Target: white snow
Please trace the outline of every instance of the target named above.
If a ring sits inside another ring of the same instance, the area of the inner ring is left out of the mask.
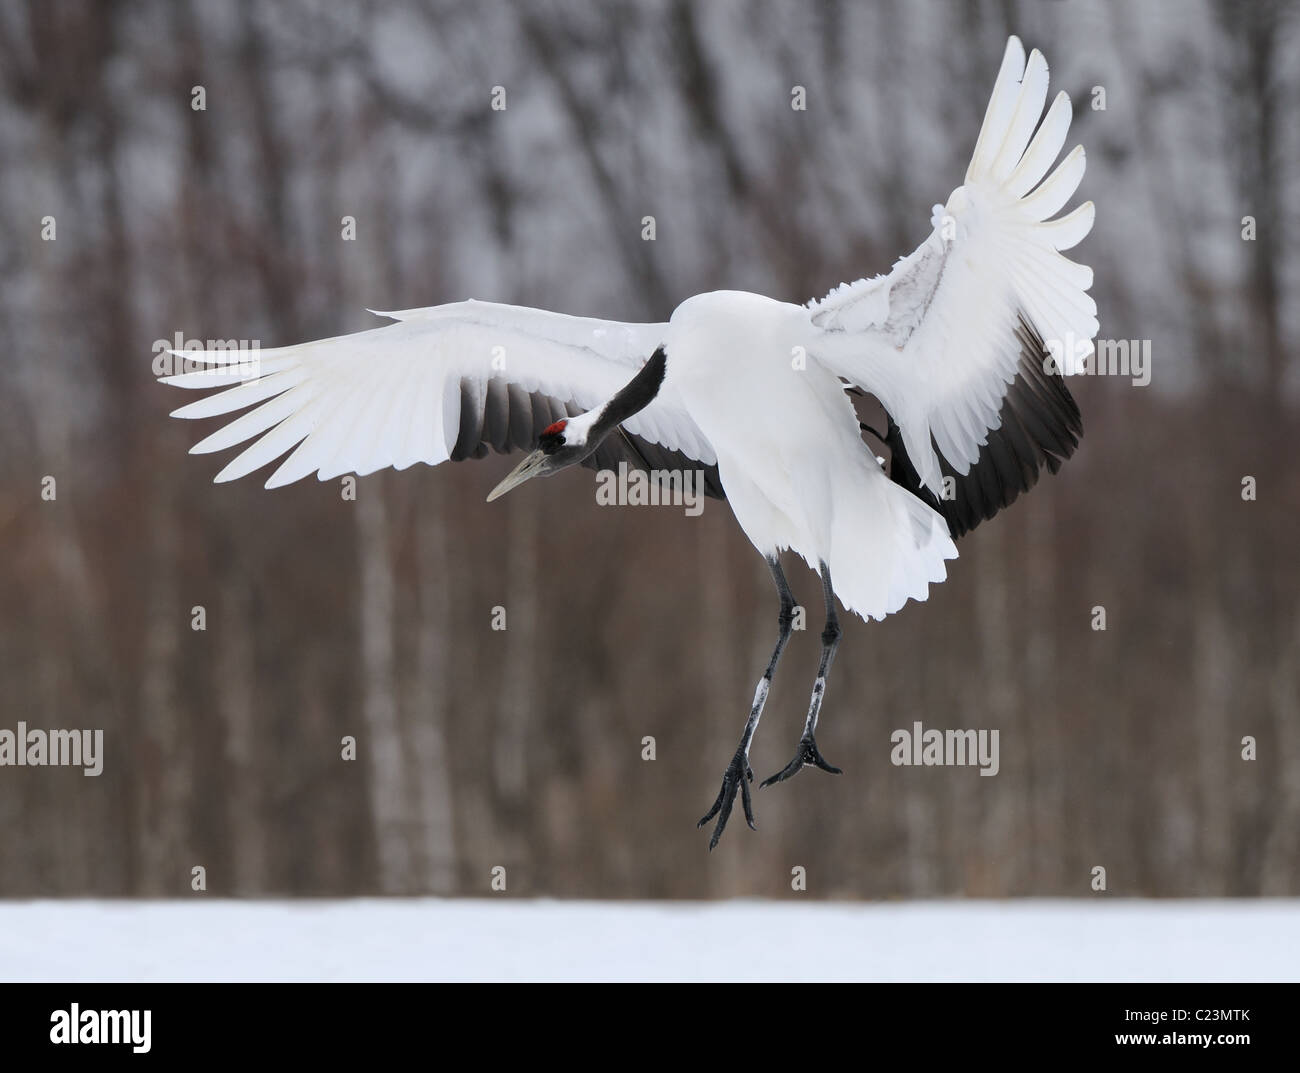
[[[198,901],[52,901],[0,903],[0,981],[291,981],[710,980],[1059,981],[1300,980],[1300,900],[1224,901],[965,901],[880,904],[769,902],[637,903],[500,900]]]

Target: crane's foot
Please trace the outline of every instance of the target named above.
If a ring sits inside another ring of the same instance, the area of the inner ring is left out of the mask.
[[[762,788],[787,779],[796,774],[804,767],[812,766],[835,775],[841,774],[842,770],[831,765],[820,755],[813,735],[808,735],[800,739],[799,746],[793,759],[785,768],[762,782]]]
[[[710,839],[709,846],[710,852],[716,847],[731,816],[738,787],[742,794],[742,802],[747,824],[752,829],[756,830],[749,784],[753,779],[753,773],[743,749],[738,748],[724,774],[720,792],[707,814],[698,821],[697,828],[701,827],[717,816],[717,823]]]

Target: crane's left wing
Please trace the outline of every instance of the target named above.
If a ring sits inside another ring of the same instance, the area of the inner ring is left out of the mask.
[[[602,321],[495,303],[466,302],[382,314],[395,323],[367,331],[281,348],[242,352],[180,353],[203,367],[161,379],[186,389],[226,388],[173,411],[177,418],[204,418],[247,411],[195,445],[190,453],[206,453],[248,444],[215,478],[219,482],[237,479],[291,452],[265,483],[271,489],[316,473],[322,481],[348,473],[364,475],[386,467],[403,469],[419,461],[432,465],[536,446],[541,431],[554,421],[597,407],[614,395],[662,343],[666,325]],[[625,422],[584,464],[602,469],[624,461],[639,469],[705,470],[705,491],[722,498],[714,450],[667,384],[650,404]]]
[[[814,333],[809,351],[845,380],[875,395],[887,410],[912,483],[942,501],[945,476],[954,478],[960,502],[941,509],[956,534],[994,513],[1035,482],[1041,468],[1055,469],[1072,453],[1082,432],[1078,411],[1061,377],[1084,369],[1098,326],[1095,303],[1088,294],[1093,271],[1061,255],[1088,235],[1095,215],[1091,201],[1053,220],[1077,188],[1085,169],[1084,150],[1078,146],[1051,170],[1068,132],[1071,114],[1068,96],[1061,92],[1039,124],[1047,93],[1048,65],[1036,50],[1026,61],[1019,40],[1009,42],[964,184],[932,216],[933,232],[915,252],[899,261],[889,275],[844,285],[808,307]]]

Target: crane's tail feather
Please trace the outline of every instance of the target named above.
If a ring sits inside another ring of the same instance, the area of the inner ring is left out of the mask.
[[[865,459],[863,479],[853,481],[847,491],[836,498],[831,529],[831,555],[828,563],[836,594],[845,607],[865,618],[880,620],[899,609],[909,600],[925,601],[930,586],[946,579],[946,560],[958,557],[945,520],[925,503],[889,480],[874,460]]]

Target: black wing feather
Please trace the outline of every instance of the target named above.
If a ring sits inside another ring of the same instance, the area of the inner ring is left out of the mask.
[[[958,474],[939,453],[940,469],[947,486],[949,477],[955,493],[951,499],[941,499],[924,486],[905,448],[899,428],[889,416],[885,442],[891,451],[890,476],[898,484],[919,497],[946,518],[952,537],[961,537],[1003,509],[1035,484],[1043,468],[1054,474],[1077,447],[1082,434],[1081,414],[1060,373],[1047,371],[1048,352],[1040,335],[1022,314],[1016,332],[1021,351],[1017,375],[1007,390],[1000,412],[1000,427],[989,432],[977,460],[966,475]]]
[[[528,393],[520,386],[498,378],[489,379],[486,384],[466,376],[460,383],[458,439],[450,455],[452,461],[486,457],[490,451],[505,453],[536,448],[543,430],[556,420],[581,414],[584,410],[575,403],[567,403],[541,392]],[[631,468],[645,470],[704,471],[704,492],[712,498],[726,499],[716,464],[705,465],[681,451],[673,450],[619,428],[580,464],[593,470],[616,469],[621,461]]]

